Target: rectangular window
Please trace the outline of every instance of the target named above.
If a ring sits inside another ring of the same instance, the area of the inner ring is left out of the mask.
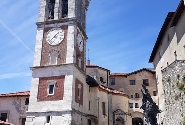
[[[131,95],[130,98],[133,98],[133,95]]]
[[[135,108],[139,108],[139,104],[137,103],[135,103]]]
[[[149,86],[149,80],[147,79],[143,79],[143,83],[145,86]]]
[[[50,123],[50,116],[47,116],[46,118],[46,122],[49,123]]]
[[[105,115],[106,115],[105,108],[105,102],[102,102],[102,114]]]
[[[153,96],[157,96],[157,91],[153,91]]]
[[[175,60],[177,60],[177,52],[176,51],[174,52]]]
[[[64,18],[68,16],[68,0],[62,0],[62,18]]]
[[[78,98],[80,98],[80,88],[78,88]]]
[[[135,93],[135,98],[139,98],[139,94],[137,93]]]
[[[111,78],[111,85],[115,85],[115,78]]]
[[[25,125],[26,119],[27,118],[22,118],[21,121],[21,125]]]
[[[8,114],[6,113],[0,113],[0,120],[6,122],[7,120]]]
[[[135,85],[135,80],[130,80],[130,85]]]
[[[48,87],[47,92],[48,90],[48,95],[54,95],[54,92],[56,81],[52,80],[48,80],[50,81],[47,81]]]
[[[88,125],[91,125],[91,121],[92,120],[88,119]]]
[[[89,102],[89,111],[90,109],[90,100]]]
[[[132,108],[133,108],[133,103],[129,103],[129,107]]]
[[[53,95],[54,93],[54,85],[49,85],[49,95]]]
[[[29,98],[26,98],[25,103],[25,105],[28,105],[29,103]]]

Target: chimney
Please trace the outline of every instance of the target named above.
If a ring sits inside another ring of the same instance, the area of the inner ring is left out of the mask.
[[[88,58],[87,63],[88,67],[90,64],[90,60]]]

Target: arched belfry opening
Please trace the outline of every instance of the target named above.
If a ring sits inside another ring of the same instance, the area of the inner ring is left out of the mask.
[[[54,12],[55,4],[55,0],[49,0],[47,6],[48,4],[48,11],[49,15],[48,13],[48,19],[54,19]]]
[[[62,11],[62,13],[61,17],[63,18],[68,17],[68,0],[62,0],[61,3],[62,10],[61,8]]]

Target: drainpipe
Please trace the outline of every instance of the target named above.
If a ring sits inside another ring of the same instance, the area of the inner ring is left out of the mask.
[[[110,72],[108,70],[107,72],[107,87],[109,87],[109,76]]]
[[[99,125],[99,102],[100,98],[99,97],[95,100],[98,100],[98,125]]]
[[[109,97],[109,91],[108,94],[108,125],[109,125],[109,100],[110,102]]]

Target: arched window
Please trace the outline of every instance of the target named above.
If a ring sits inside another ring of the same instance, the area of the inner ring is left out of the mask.
[[[54,12],[55,4],[55,0],[48,0],[50,1],[46,4],[48,5],[48,10],[49,14],[48,15],[48,19],[54,19]]]
[[[100,77],[100,82],[103,82],[103,77]]]
[[[124,123],[124,119],[120,117],[119,116],[116,120],[116,121],[115,125],[126,125]]]
[[[68,17],[68,0],[62,0],[62,18]]]
[[[56,50],[52,49],[49,54],[50,60],[49,64],[52,65],[56,65],[57,63],[58,58],[59,54],[60,53]]]

